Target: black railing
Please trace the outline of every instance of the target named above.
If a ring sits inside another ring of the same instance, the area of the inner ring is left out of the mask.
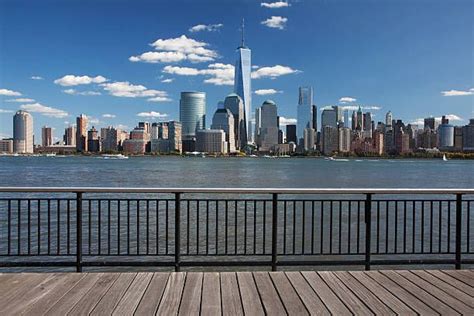
[[[274,271],[279,266],[301,266],[364,265],[367,271],[374,265],[452,264],[459,270],[462,264],[474,264],[474,235],[471,230],[474,190],[429,189],[200,189],[79,188],[0,188],[0,267],[73,266],[80,272],[83,267],[102,266],[170,266],[179,271],[181,267],[198,266],[270,266]]]

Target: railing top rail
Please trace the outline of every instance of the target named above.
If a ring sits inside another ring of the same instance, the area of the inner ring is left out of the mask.
[[[128,187],[0,187],[0,192],[13,192],[32,193],[36,192],[63,193],[211,193],[234,194],[270,194],[274,193],[281,194],[431,194],[474,194],[474,189],[470,188],[381,188],[181,188],[162,188]]]

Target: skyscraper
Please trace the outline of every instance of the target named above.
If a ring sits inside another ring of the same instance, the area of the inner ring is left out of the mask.
[[[299,97],[297,111],[297,134],[298,142],[299,144],[304,137],[304,128],[313,128],[312,124],[313,118],[312,112],[313,98],[313,91],[312,87],[306,86],[308,87],[299,87]]]
[[[345,128],[349,128],[350,130],[349,119],[349,111],[348,109],[344,109],[343,114],[344,112],[344,126]]]
[[[34,142],[33,133],[33,118],[30,113],[26,111],[21,110],[17,111],[13,118],[13,151],[16,153],[33,153]]]
[[[42,129],[42,146],[44,147],[51,146],[53,143],[52,129],[51,127],[43,126]]]
[[[81,152],[85,152],[88,151],[87,144],[87,125],[88,121],[86,116],[82,113],[80,116],[76,118],[76,147],[77,151]]]
[[[235,65],[234,82],[234,92],[243,99],[244,107],[244,115],[246,122],[246,126],[249,127],[251,123],[250,121],[251,105],[251,50],[245,46],[244,29],[244,20],[242,20],[242,32],[241,45],[237,49],[237,57]],[[251,137],[247,129],[247,139],[251,139]]]
[[[386,114],[386,120],[385,125],[386,123],[386,129],[391,131],[392,127],[393,116],[391,111],[388,111]]]
[[[247,144],[247,128],[245,116],[244,104],[242,98],[234,93],[230,93],[225,99],[224,104],[224,108],[229,109],[233,115],[234,121],[234,132],[236,143],[235,145],[236,149],[243,149]]]
[[[93,126],[92,127],[88,132],[88,136],[87,140],[88,146],[87,144],[88,151],[93,152],[99,152],[100,150],[100,142],[97,129]]]
[[[258,136],[258,146],[260,151],[271,151],[274,146],[278,144],[278,131],[277,106],[273,101],[267,99],[262,105],[260,109],[260,126]]]
[[[288,125],[286,125],[286,143],[293,142],[296,144],[296,125],[290,124]]]
[[[226,108],[218,108],[214,114],[212,121],[211,129],[217,129],[215,130],[222,129],[225,133],[225,138],[228,147],[227,150],[228,154],[236,151],[236,144],[235,139],[234,118],[231,111]]]
[[[318,115],[317,107],[316,105],[312,105],[312,127],[317,133],[317,127],[318,127],[317,123],[317,119]]]
[[[205,129],[206,125],[205,123],[206,103],[206,96],[205,92],[181,92],[180,105],[180,121],[182,124],[182,133],[183,139],[191,139],[195,138],[196,134],[196,130]]]
[[[63,138],[65,145],[73,146],[76,146],[76,129],[74,126],[70,126],[66,128],[65,127],[64,140]]]

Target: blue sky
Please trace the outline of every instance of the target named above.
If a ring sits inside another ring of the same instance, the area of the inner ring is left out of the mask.
[[[288,119],[295,118],[299,85],[314,86],[316,104],[321,108],[328,105],[361,106],[374,112],[376,120],[382,120],[388,109],[406,122],[414,122],[424,117],[449,114],[457,125],[465,124],[474,114],[474,2],[467,0],[440,1],[436,0],[304,0],[273,4],[279,1],[222,1],[146,1],[88,0],[76,1],[30,0],[0,0],[0,137],[12,135],[12,111],[22,108],[31,110],[35,121],[35,135],[38,143],[41,125],[54,126],[56,137],[61,137],[68,122],[74,123],[77,115],[83,112],[92,118],[94,126],[121,125],[133,128],[139,120],[179,119],[179,91],[204,90],[207,94],[208,125],[217,103],[232,91],[232,69],[235,59],[235,50],[239,43],[241,17],[246,19],[246,44],[252,49],[253,77],[253,109],[267,99],[277,102],[279,115]]]

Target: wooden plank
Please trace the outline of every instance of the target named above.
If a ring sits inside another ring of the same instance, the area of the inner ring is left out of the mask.
[[[390,292],[375,281],[367,276],[366,272],[359,271],[349,272],[337,272],[340,273],[348,273],[365,287],[369,290],[388,306],[392,310],[397,314],[402,315],[417,315],[414,311],[401,300],[399,299]]]
[[[423,270],[413,270],[409,272],[414,274],[432,284],[445,292],[450,295],[466,303],[472,308],[474,308],[474,302],[473,297],[461,291],[455,287],[448,283],[434,276]]]
[[[466,273],[466,271],[460,270],[442,270],[440,271],[464,283],[470,287],[471,288],[473,288],[474,286],[474,279],[472,275],[470,273]]]
[[[328,310],[317,294],[316,294],[300,272],[284,272],[301,300],[311,315],[330,315]]]
[[[219,273],[215,272],[206,272],[204,274],[202,290],[201,315],[217,315],[221,314],[221,303],[220,282]]]
[[[203,283],[203,272],[188,272],[186,276],[181,302],[179,309],[179,315],[199,315],[201,306],[201,298]]]
[[[157,309],[161,300],[162,296],[168,280],[170,273],[164,272],[155,272],[153,277],[140,302],[135,312],[136,315],[155,315]]]
[[[96,282],[89,292],[84,295],[76,304],[69,313],[71,315],[88,315],[117,279],[120,275],[117,273],[106,273]]]
[[[306,280],[317,294],[328,309],[332,314],[341,315],[353,315],[344,304],[333,292],[321,278],[318,274],[312,271],[305,271],[307,272],[302,272],[302,274]]]
[[[379,296],[374,294],[370,290],[365,287],[347,272],[332,272],[331,274],[339,279],[345,287],[354,293],[360,301],[364,302],[372,312],[378,315],[396,315],[393,311],[379,299]],[[326,281],[328,284],[329,286],[329,281]],[[334,281],[337,282],[337,280]]]
[[[222,297],[222,315],[244,315],[244,313],[238,284],[236,274],[235,272],[222,272],[220,276]]]
[[[82,297],[94,286],[97,281],[103,274],[101,273],[87,273],[79,282],[60,299],[48,310],[47,310],[46,314],[51,315],[63,315],[67,314]]]
[[[147,287],[151,280],[153,273],[140,272],[135,278],[130,286],[124,294],[122,298],[118,304],[115,308],[112,314],[117,316],[120,315],[132,315],[140,302],[141,299],[144,294]]]
[[[80,273],[68,273],[60,278],[60,282],[50,291],[48,293],[32,304],[26,307],[22,312],[23,315],[29,315],[31,316],[42,315],[53,305],[79,282],[85,275]]]
[[[373,315],[373,312],[367,307],[365,303],[369,303],[362,301],[355,295],[331,272],[318,272],[319,275],[339,298],[349,309],[353,313],[356,315]]]
[[[408,271],[397,271],[396,273],[400,275],[420,287],[439,300],[448,306],[452,308],[458,312],[462,314],[468,315],[469,314],[473,314],[473,309],[461,301],[453,297],[447,293],[439,289],[432,284],[419,277],[412,273]]]
[[[46,279],[52,276],[48,274],[30,273],[26,274],[20,274],[16,277],[9,280],[7,285],[0,293],[0,306],[5,306],[17,297],[21,297],[25,291],[29,289],[33,286],[44,281]]]
[[[174,272],[170,274],[170,275],[163,294],[162,299],[160,303],[158,308],[157,315],[176,315],[178,312],[181,299],[186,276],[185,272]]]
[[[474,293],[474,289],[465,283],[453,277],[448,274],[444,273],[439,270],[426,270],[426,272],[434,276],[451,285],[455,287],[459,290],[473,297]]]
[[[259,315],[265,315],[257,288],[251,272],[237,272],[237,278],[243,307],[245,315],[250,315],[254,316]]]
[[[101,315],[110,314],[115,308],[122,298],[124,294],[131,284],[137,275],[137,273],[121,273],[119,277],[100,300],[94,308],[91,313],[91,315]]]
[[[288,314],[293,315],[309,315],[308,311],[291,284],[286,276],[283,272],[270,272],[269,274],[277,291],[286,310]]]
[[[253,274],[257,288],[265,310],[267,315],[286,315],[284,306],[269,276],[268,272],[254,272]]]

